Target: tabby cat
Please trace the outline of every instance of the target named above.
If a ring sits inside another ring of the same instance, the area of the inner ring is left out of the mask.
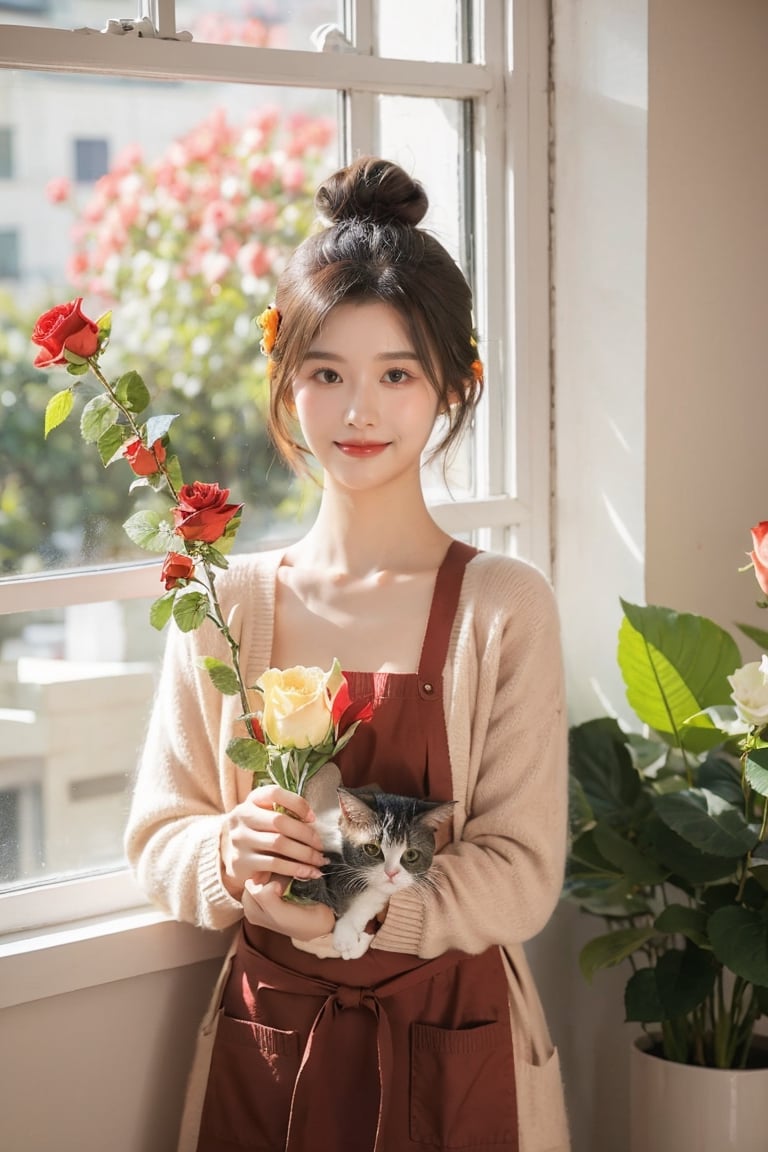
[[[291,887],[293,898],[324,903],[332,908],[337,918],[333,934],[334,949],[345,959],[356,959],[367,950],[374,935],[365,931],[366,926],[386,905],[392,895],[412,885],[433,882],[429,874],[435,850],[435,833],[439,825],[451,816],[454,802],[435,802],[388,793],[368,788],[352,789],[341,787],[337,789],[339,808],[329,827],[320,829],[329,863],[324,866],[322,879],[293,881]]]

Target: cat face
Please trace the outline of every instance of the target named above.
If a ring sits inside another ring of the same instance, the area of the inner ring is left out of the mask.
[[[394,893],[425,879],[433,860],[437,826],[452,815],[454,802],[434,802],[364,789],[338,788],[340,813],[339,822],[345,866],[355,871],[368,888],[375,887],[388,897]]]

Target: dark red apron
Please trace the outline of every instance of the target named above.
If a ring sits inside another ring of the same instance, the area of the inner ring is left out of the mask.
[[[468,1152],[518,1152],[514,1065],[506,979],[498,947],[475,956],[454,950],[431,960],[371,948],[359,960],[322,959],[295,948],[287,937],[244,923],[223,998],[201,1123],[198,1152],[397,1152],[458,1149]],[[465,566],[476,550],[453,541],[439,570],[417,675],[347,672],[352,700],[374,699],[374,719],[362,724],[337,760],[345,785],[355,787],[375,782],[387,791],[442,800],[452,799],[452,782],[442,696],[442,675]]]

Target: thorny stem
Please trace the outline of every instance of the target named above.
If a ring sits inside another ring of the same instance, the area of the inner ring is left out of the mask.
[[[239,645],[232,635],[223,614],[216,590],[214,569],[209,560],[202,555],[201,560],[206,576],[207,586],[213,610],[209,617],[221,633],[230,650],[232,666],[238,685],[238,691],[248,733],[251,738],[255,738],[255,732],[251,720],[248,716],[250,706],[245,685],[239,663]],[[95,358],[88,358],[89,367],[106,392],[111,402],[123,416],[136,436],[141,438],[141,429],[130,410],[122,404],[114,389],[104,374]],[[159,471],[163,476],[174,501],[178,501],[178,495],[165,464],[158,461],[153,446],[148,445],[149,450],[153,453]]]
[[[123,416],[136,436],[141,438],[141,429],[130,410],[121,403],[115,391],[102,371],[96,359],[88,358],[87,362],[91,370],[105,390],[111,402]],[[158,461],[152,445],[147,445],[148,449],[152,452],[157,464],[157,470],[162,474],[174,500],[178,500],[178,495],[165,464]]]

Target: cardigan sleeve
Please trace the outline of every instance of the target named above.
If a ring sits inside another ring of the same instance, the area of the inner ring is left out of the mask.
[[[224,751],[235,720],[240,711],[239,698],[222,696],[197,663],[202,655],[229,660],[229,649],[215,626],[207,621],[200,629],[184,634],[173,624],[169,630],[159,684],[140,761],[125,836],[125,852],[147,897],[174,918],[212,929],[225,929],[242,917],[242,905],[227,892],[221,875],[220,836],[225,814],[237,804],[237,772]],[[229,568],[216,583],[225,616],[233,605],[239,605],[241,665],[246,676],[258,675],[269,660],[274,608],[274,572],[277,553],[232,559]]]
[[[209,688],[207,674],[196,667],[197,656],[213,654],[219,649],[213,627],[206,627],[185,635],[173,626],[169,632],[160,680],[139,765],[125,837],[125,852],[146,895],[170,916],[208,928],[226,928],[242,915],[241,905],[230,896],[222,882],[219,843],[225,809],[218,769],[219,734],[222,723],[222,696]]]
[[[466,628],[460,631],[452,672],[457,690],[451,708],[470,709],[466,795],[457,790],[456,798],[467,810],[460,838],[445,848],[435,860],[436,884],[427,889],[409,889],[393,898],[374,947],[413,953],[428,958],[453,948],[475,954],[494,944],[509,945],[526,941],[541,930],[554,910],[562,887],[567,841],[567,727],[559,621],[553,593],[545,578],[533,567],[514,561],[491,567],[474,606],[473,655]],[[452,759],[460,760],[463,752],[451,745]],[[471,671],[472,688],[465,687]],[[459,774],[454,762],[454,783]]]

